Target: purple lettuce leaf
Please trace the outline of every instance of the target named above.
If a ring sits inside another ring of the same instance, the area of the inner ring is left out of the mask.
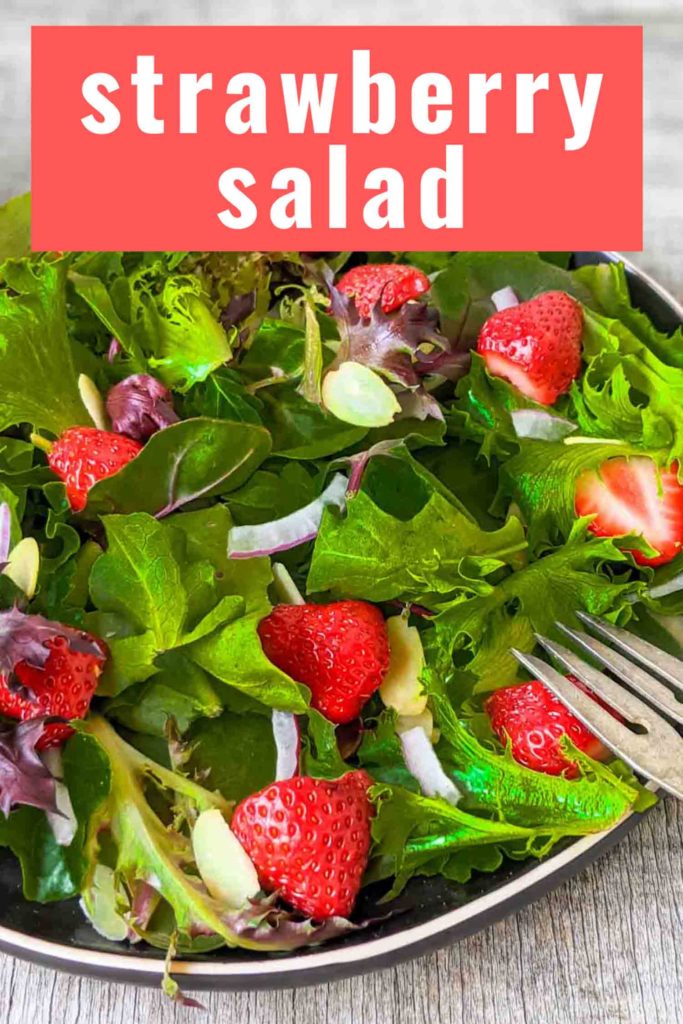
[[[106,401],[107,412],[111,420],[113,430],[143,443],[153,434],[167,426],[178,421],[179,417],[174,411],[171,393],[160,381],[147,374],[134,374],[117,383],[109,392]]]
[[[36,718],[10,726],[0,726],[0,810],[7,818],[12,807],[21,804],[32,806],[56,814],[60,814],[56,801],[56,781],[36,752],[35,745],[42,734],[46,718]]]
[[[407,303],[397,311],[389,314],[383,313],[380,302],[374,308],[369,318],[361,318],[352,297],[343,294],[330,283],[330,310],[337,322],[341,344],[334,366],[346,361],[358,362],[381,373],[389,380],[409,388],[416,388],[420,383],[422,374],[418,354],[419,346],[430,345],[440,351],[447,348],[448,343],[437,328],[438,312],[423,303]]]
[[[0,612],[0,675],[11,676],[17,664],[24,661],[38,668],[43,668],[51,651],[46,645],[48,641],[61,637],[67,639],[70,650],[91,654],[103,659],[104,655],[102,649],[93,637],[84,632],[47,619],[39,615],[28,615],[14,608]]]

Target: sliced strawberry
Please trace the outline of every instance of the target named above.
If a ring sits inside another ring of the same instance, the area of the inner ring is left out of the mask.
[[[142,447],[140,443],[123,435],[88,427],[75,427],[66,430],[52,446],[48,456],[49,467],[65,482],[69,502],[73,511],[80,511],[85,507],[89,490],[97,482],[116,473],[139,453]]]
[[[671,561],[683,547],[683,487],[678,481],[678,463],[673,463],[669,470],[659,469],[650,457],[639,456],[631,458],[619,457],[605,461],[597,471],[585,471],[577,481],[575,496],[575,509],[577,516],[594,516],[588,527],[596,536],[616,537],[629,534],[641,535],[659,554],[651,558],[639,551],[630,549],[636,561],[642,565],[657,566]]]
[[[324,605],[278,605],[259,625],[258,632],[266,656],[284,672],[311,689],[313,705],[333,723],[346,723],[357,717],[366,701],[379,687],[388,668],[390,655],[386,626],[381,612],[371,604],[361,601],[343,601]]]
[[[604,759],[609,753],[600,741],[572,714],[552,692],[539,681],[535,680],[529,683],[505,687],[493,693],[485,703],[485,709],[490,719],[493,730],[503,745],[510,743],[512,755],[517,762],[533,770],[552,775],[564,774],[568,778],[576,777],[579,767],[562,754],[559,739],[566,735],[579,750],[598,760]]]
[[[381,307],[384,313],[395,310],[407,302],[416,299],[430,289],[430,281],[426,274],[414,267],[398,264],[365,264],[352,269],[342,276],[337,285],[338,291],[353,298],[360,317],[366,318],[370,316],[375,305],[381,300]]]
[[[535,298],[495,313],[484,324],[479,335],[477,348],[491,374],[506,378],[526,396],[543,405],[552,405],[560,395],[566,393],[579,373],[581,364],[581,338],[583,323],[583,315],[579,304],[564,292],[555,291],[541,294]]]
[[[284,899],[296,910],[318,920],[336,916],[346,917],[351,913],[368,860],[372,809],[367,793],[372,781],[364,771],[353,771],[334,781],[301,776],[274,783],[242,801],[234,812],[231,828],[255,865],[261,886],[267,891],[279,891]]]

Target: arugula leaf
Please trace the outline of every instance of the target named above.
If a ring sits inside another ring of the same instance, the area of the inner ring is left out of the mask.
[[[460,701],[471,694],[489,691],[516,682],[519,666],[510,651],[513,647],[530,652],[535,648],[535,633],[562,640],[556,626],[557,621],[580,628],[575,612],[581,609],[623,625],[632,615],[631,599],[645,588],[643,583],[628,577],[629,557],[619,550],[611,538],[586,539],[586,522],[578,521],[565,545],[511,574],[496,585],[476,593],[464,587],[453,601],[443,604],[431,622],[435,631],[428,630],[423,636],[429,664],[439,670],[449,684],[449,693]]]
[[[24,894],[27,899],[42,902],[66,899],[79,892],[87,863],[84,851],[84,843],[90,819],[106,796],[109,789],[109,764],[96,743],[86,736],[76,735],[68,740],[63,751],[63,776],[70,795],[78,826],[74,837],[68,846],[61,846],[57,843],[44,813],[34,808],[22,807],[12,812],[8,818],[0,817],[0,845],[9,846],[21,862]]]
[[[305,332],[298,326],[285,321],[267,317],[261,324],[240,364],[240,372],[254,382],[275,377],[298,378],[303,374],[305,358],[306,338]]]
[[[211,374],[206,380],[195,385],[185,398],[185,412],[191,416],[201,416],[240,422],[263,425],[260,413],[261,403],[247,391],[240,375],[235,371],[226,367],[221,367]]]
[[[279,466],[274,462],[271,468],[259,470],[240,488],[227,496],[226,502],[236,524],[259,524],[283,517],[314,500],[318,491],[315,480],[303,465],[296,462],[288,462]]]
[[[3,383],[0,398],[0,431],[23,421],[58,435],[73,425],[91,425],[91,420],[79,396],[74,350],[67,334],[65,300],[66,261],[9,260],[2,266],[8,288],[0,290],[0,377]]]
[[[429,601],[429,594],[448,594],[464,581],[480,580],[499,568],[527,545],[519,522],[512,517],[501,529],[486,533],[444,488],[439,489],[418,464],[411,461],[413,485],[397,487],[403,504],[408,494],[417,504],[408,510],[392,504],[390,487],[396,485],[400,458],[377,456],[370,464],[361,490],[347,501],[346,515],[342,517],[326,508],[315,544],[307,585],[310,593],[332,589],[343,596],[379,601],[395,598]]]
[[[166,515],[195,500],[227,493],[241,486],[266,457],[270,448],[270,437],[265,429],[249,423],[237,423],[206,418],[197,418],[176,423],[153,435],[135,458],[115,474],[96,483],[89,492],[85,516],[91,518],[114,512],[122,513],[147,512],[161,516]]]

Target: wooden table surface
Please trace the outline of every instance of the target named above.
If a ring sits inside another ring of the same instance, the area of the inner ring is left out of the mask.
[[[524,911],[446,950],[381,973],[326,986],[272,993],[203,994],[209,1019],[224,1024],[600,1024],[681,1024],[683,1013],[683,806],[666,799],[614,850],[583,873]],[[455,23],[644,23],[646,31],[645,252],[633,257],[683,301],[683,0],[567,0],[555,3],[526,0],[431,0],[428,20]],[[46,0],[2,0],[0,7],[0,200],[28,187],[28,23],[140,22],[317,22],[377,23],[422,21],[426,7],[403,0],[369,3],[364,0],[347,0],[343,6],[297,0],[252,0],[247,11],[242,3],[207,0],[167,0],[162,7],[132,0],[72,0],[63,16]],[[75,978],[0,956],[0,1024],[152,1024],[193,1019],[191,1011],[172,1006],[156,991]],[[618,174],[618,152],[606,173]]]

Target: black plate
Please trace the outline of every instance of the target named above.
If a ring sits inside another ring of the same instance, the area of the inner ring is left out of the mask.
[[[467,936],[536,899],[578,871],[619,841],[637,822],[640,816],[632,814],[609,832],[563,843],[544,862],[507,863],[492,875],[482,875],[463,886],[438,878],[414,878],[392,906],[393,915],[355,934],[320,947],[286,955],[261,955],[239,950],[226,950],[176,963],[173,973],[184,976],[187,989],[265,989],[325,982],[395,964]],[[76,900],[44,905],[23,900],[19,865],[8,851],[0,850],[0,949],[41,964],[81,974],[141,984],[158,984],[163,972],[163,955],[143,944],[132,947],[99,937],[85,920]],[[649,314],[660,329],[670,332],[683,323],[683,311],[662,288],[627,263],[633,301]],[[362,917],[380,918],[387,910],[376,905],[382,889],[364,891],[358,911]],[[617,254],[588,252],[574,254],[575,265],[618,259]]]

